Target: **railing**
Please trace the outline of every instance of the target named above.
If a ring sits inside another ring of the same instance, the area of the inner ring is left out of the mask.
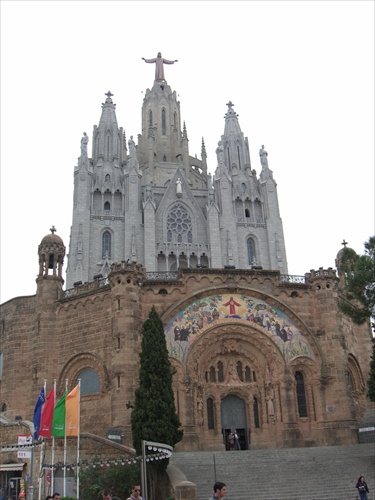
[[[68,298],[79,293],[81,293],[94,290],[94,289],[101,288],[109,284],[109,278],[107,277],[102,277],[104,278],[99,278],[92,281],[76,285],[74,288],[68,289],[62,292],[62,297],[63,299]]]
[[[288,275],[282,274],[280,276],[280,282],[284,283],[297,284],[305,284],[306,282],[305,276]]]
[[[109,284],[109,277],[97,279],[92,281],[77,285],[74,288],[68,289],[62,292],[62,298],[68,298],[72,296],[99,288],[101,288]],[[179,281],[179,272],[163,271],[158,272],[146,272],[146,281]],[[286,284],[306,284],[306,280],[305,276],[299,276],[280,274],[280,282]],[[201,269],[203,273],[207,269]],[[245,270],[248,272],[252,270]],[[237,272],[241,270],[238,269]]]
[[[174,281],[178,280],[178,272],[172,272],[169,271],[165,272],[146,272],[146,279],[152,281],[167,281],[174,280]]]

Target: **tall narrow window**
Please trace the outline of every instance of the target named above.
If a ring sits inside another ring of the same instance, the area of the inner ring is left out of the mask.
[[[250,218],[250,213],[249,209],[246,208],[245,211],[245,218]]]
[[[254,396],[253,401],[254,423],[256,428],[258,428],[260,427],[259,418],[259,412],[258,401],[257,397]]]
[[[241,169],[241,167],[242,169],[241,164],[240,149],[238,145],[237,146],[237,151],[238,159],[239,169]]]
[[[307,403],[306,398],[304,378],[302,373],[300,372],[295,372],[296,388],[297,402],[298,408],[298,412],[300,417],[307,417]]]
[[[106,257],[111,258],[111,235],[109,231],[105,231],[103,234],[102,239],[102,255],[104,259]]]
[[[238,376],[241,381],[243,381],[243,375],[242,362],[240,361],[238,361],[236,365],[237,371]]]
[[[152,110],[149,110],[149,127],[152,127],[153,125],[153,117]]]
[[[251,382],[251,371],[249,367],[250,366],[246,366],[245,371],[245,381],[247,382]]]
[[[110,211],[110,202],[106,201],[104,204],[104,211]]]
[[[210,367],[210,382],[216,382],[216,378],[215,369],[214,367]]]
[[[247,241],[248,260],[248,262],[250,265],[254,264],[255,260],[255,253],[254,242],[252,238],[249,238]]]
[[[166,112],[164,108],[162,110],[162,135],[166,135]]]
[[[208,398],[207,401],[207,415],[208,429],[213,429],[215,428],[214,421],[214,407],[213,400],[212,398]]]
[[[218,372],[218,382],[222,382],[224,381],[223,364],[220,360],[217,364]]]

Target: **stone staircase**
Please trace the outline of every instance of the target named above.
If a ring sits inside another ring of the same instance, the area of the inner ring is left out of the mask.
[[[181,470],[188,480],[197,484],[197,500],[207,500],[212,496],[215,479],[226,483],[228,491],[225,500],[354,500],[359,497],[355,485],[359,475],[364,475],[370,490],[369,500],[375,500],[375,442],[356,445],[287,449],[210,452],[179,452],[173,453],[170,463]]]

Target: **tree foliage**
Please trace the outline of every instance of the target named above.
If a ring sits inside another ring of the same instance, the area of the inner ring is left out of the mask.
[[[80,471],[80,500],[102,500],[102,491],[105,489],[110,489],[114,497],[126,498],[130,496],[131,490],[133,484],[141,484],[141,473],[140,462],[134,464],[120,465],[116,465],[91,467]]]
[[[353,322],[357,324],[362,324],[371,319],[373,331],[375,332],[375,235],[365,243],[365,254],[360,256],[350,248],[344,248],[339,265],[339,272],[345,276],[345,299],[339,302],[339,307],[342,312],[352,318]],[[375,339],[372,339],[372,356],[370,364],[370,375],[367,383],[368,387],[367,394],[371,401],[375,402]]]
[[[365,251],[364,255],[358,255],[354,250],[344,247],[339,265],[339,272],[345,275],[345,280],[346,284],[345,291],[345,299],[340,301],[339,306],[340,310],[345,314],[351,317],[356,324],[362,324],[372,318],[372,325],[374,329],[375,313],[375,235],[365,243]]]
[[[372,355],[370,363],[370,373],[368,383],[368,390],[367,394],[371,401],[375,403],[375,339],[373,339],[372,342]]]
[[[168,444],[172,447],[182,439],[183,432],[180,428],[180,422],[176,411],[172,386],[172,369],[168,355],[163,324],[153,305],[147,320],[142,325],[142,340],[140,358],[139,385],[135,392],[135,401],[131,416],[131,420],[133,439],[133,445],[139,455],[141,452],[141,441],[145,440]],[[160,463],[161,469],[166,467],[167,461],[163,459]]]

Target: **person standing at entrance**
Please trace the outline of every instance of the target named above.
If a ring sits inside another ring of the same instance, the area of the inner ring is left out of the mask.
[[[241,449],[239,436],[236,430],[234,432],[234,448],[235,450],[239,450]]]
[[[214,487],[213,485],[214,495],[208,500],[217,500],[222,498],[226,495],[227,489],[226,484],[222,482],[215,482]]]

